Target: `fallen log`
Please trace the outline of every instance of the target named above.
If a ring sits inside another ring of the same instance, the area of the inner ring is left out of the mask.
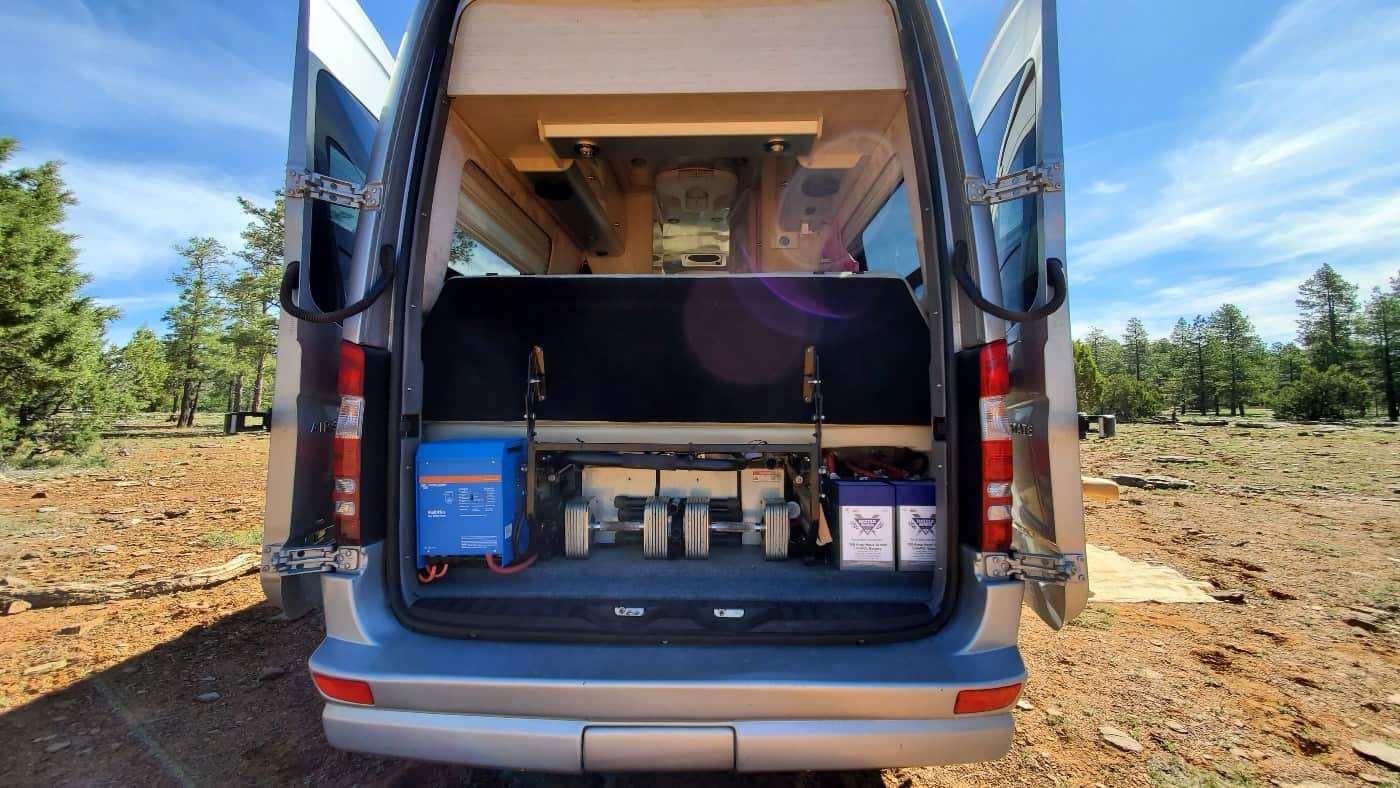
[[[1187,489],[1195,486],[1193,482],[1178,478],[1160,475],[1143,475],[1118,473],[1116,474],[1109,474],[1107,478],[1123,486],[1147,489]]]
[[[143,598],[213,587],[258,570],[260,561],[258,554],[244,553],[223,564],[159,577],[143,577],[117,581],[94,583],[60,583],[0,589],[0,600],[28,602],[33,608],[55,607],[104,603],[120,599]]]

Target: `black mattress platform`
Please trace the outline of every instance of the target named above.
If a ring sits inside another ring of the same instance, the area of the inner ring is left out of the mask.
[[[644,276],[579,276],[462,277],[448,280],[423,329],[424,419],[436,421],[515,421],[523,418],[527,354],[534,345],[546,353],[548,398],[536,408],[540,419],[635,422],[810,423],[813,407],[801,399],[803,353],[814,345],[820,355],[826,421],[845,424],[921,425],[930,423],[929,330],[906,284],[900,278],[870,275]]]

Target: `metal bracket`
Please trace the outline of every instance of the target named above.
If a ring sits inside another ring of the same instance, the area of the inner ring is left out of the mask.
[[[380,207],[383,193],[383,183],[373,182],[362,185],[314,172],[288,170],[285,187],[285,196],[314,199],[362,210],[376,209]]]
[[[337,547],[333,542],[308,546],[288,548],[278,544],[263,545],[261,568],[262,573],[287,576],[314,573],[358,571],[363,563],[361,549],[356,547]]]
[[[1045,583],[1062,584],[1073,582],[1087,582],[1087,562],[1085,554],[1066,554],[1058,555],[987,553],[980,556],[978,563],[978,574],[989,579],[1020,579]]]
[[[965,182],[965,196],[970,204],[992,204],[1010,201],[1041,192],[1064,191],[1063,162],[1052,161],[1001,176],[989,183],[980,178],[968,177]]]

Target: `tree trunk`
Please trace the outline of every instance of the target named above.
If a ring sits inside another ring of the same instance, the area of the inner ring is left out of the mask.
[[[1397,402],[1397,389],[1392,360],[1391,342],[1388,337],[1381,347],[1382,354],[1382,366],[1384,386],[1384,393],[1387,409],[1387,417],[1390,422],[1400,421],[1400,402]]]
[[[244,373],[240,372],[233,379],[230,384],[230,391],[228,412],[238,412],[242,410],[243,377]]]
[[[202,393],[202,389],[203,381],[194,381],[193,395],[190,407],[188,422],[188,427],[195,427],[195,418],[198,408],[200,397]]]
[[[192,425],[192,406],[194,380],[186,376],[183,381],[178,397],[177,415],[176,426],[181,429]]]
[[[253,386],[250,406],[250,410],[257,411],[261,411],[263,402],[264,373],[267,355],[266,352],[260,352],[257,356]]]

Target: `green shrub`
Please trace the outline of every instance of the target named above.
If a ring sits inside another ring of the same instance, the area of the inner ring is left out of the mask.
[[[1339,419],[1364,415],[1370,402],[1370,390],[1365,381],[1333,364],[1324,373],[1312,368],[1304,368],[1298,380],[1283,387],[1276,397],[1274,412],[1276,418],[1312,420]]]
[[[1099,412],[1116,414],[1122,421],[1134,421],[1150,417],[1160,412],[1164,406],[1161,395],[1145,383],[1125,374],[1109,376],[1103,382],[1100,395]]]

